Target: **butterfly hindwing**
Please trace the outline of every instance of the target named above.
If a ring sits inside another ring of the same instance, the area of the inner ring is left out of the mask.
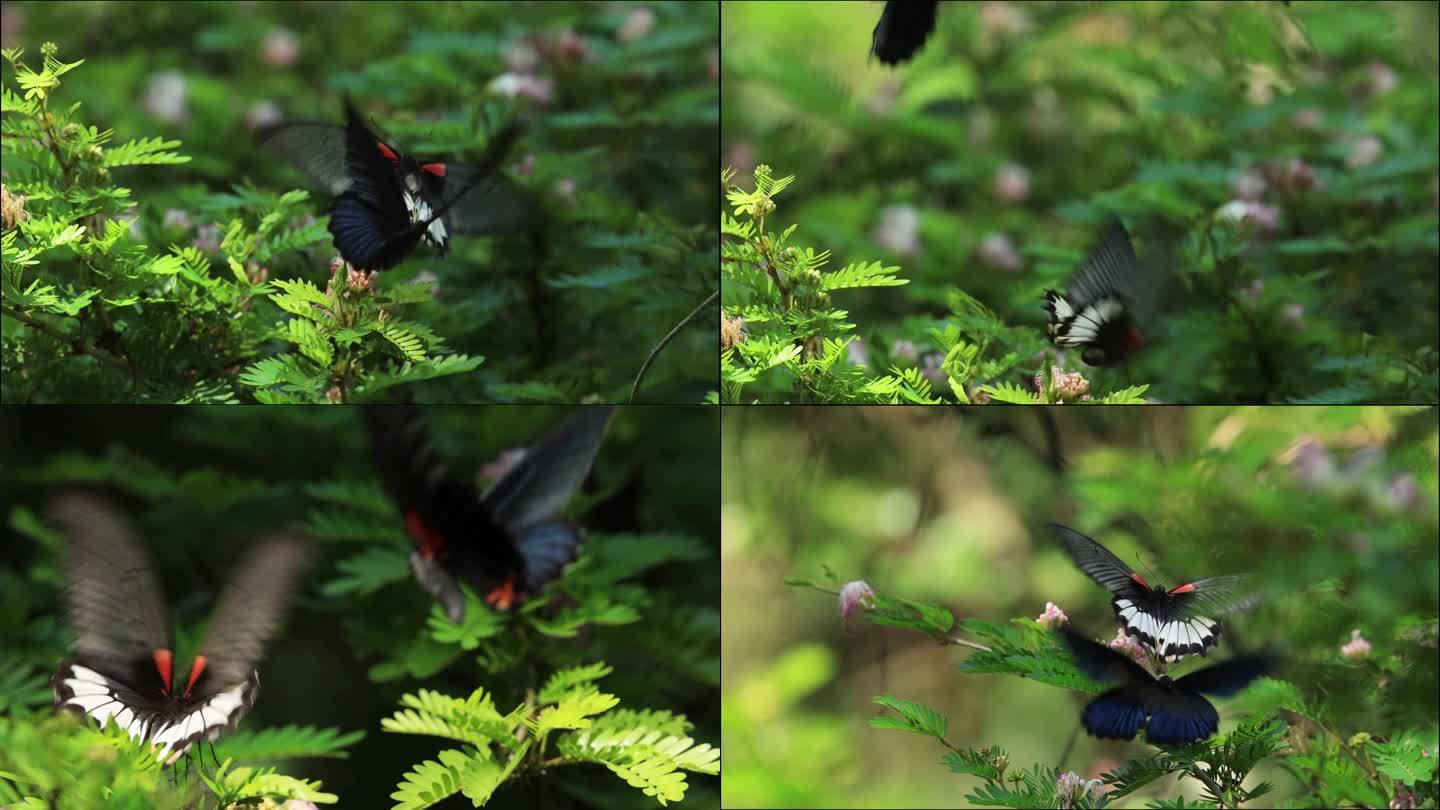
[[[1065,292],[1047,291],[1044,307],[1049,314],[1047,333],[1056,346],[1063,349],[1078,348],[1085,363],[1094,366],[1113,365],[1122,362],[1145,343],[1139,324],[1148,319],[1153,306],[1155,281],[1137,259],[1127,231],[1121,222],[1112,219],[1105,226],[1098,241],[1071,279]]]
[[[908,60],[918,52],[935,28],[937,15],[938,0],[888,0],[872,33],[872,54],[883,64],[894,66]]]

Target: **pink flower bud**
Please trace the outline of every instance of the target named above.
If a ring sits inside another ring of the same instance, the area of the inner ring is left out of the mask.
[[[1129,656],[1138,663],[1148,665],[1148,656],[1143,646],[1136,638],[1129,635],[1123,626],[1117,628],[1117,636],[1106,644],[1110,649],[1118,651]]]
[[[1370,642],[1362,637],[1361,630],[1355,628],[1352,632],[1351,640],[1341,647],[1341,655],[1350,660],[1360,660],[1368,657],[1372,649]]]
[[[847,344],[847,358],[850,364],[863,367],[868,365],[868,355],[863,338],[857,338]]]
[[[1324,112],[1318,108],[1303,108],[1296,111],[1291,118],[1292,124],[1298,129],[1305,131],[1317,131],[1322,127],[1324,120]]]
[[[919,252],[920,246],[918,231],[919,227],[919,212],[914,207],[906,205],[895,205],[882,210],[874,236],[875,241],[890,251],[905,256],[913,256]]]
[[[993,192],[1000,201],[1007,203],[1019,203],[1028,198],[1030,191],[1031,177],[1029,171],[1023,167],[1015,164],[1006,164],[996,171],[993,182]]]
[[[177,229],[188,230],[192,224],[189,216],[186,211],[172,208],[165,211],[162,220],[162,227],[168,229],[173,228]]]
[[[948,386],[948,375],[942,368],[945,356],[942,352],[929,352],[921,357],[921,372],[935,387],[939,388]]]
[[[152,75],[142,101],[142,106],[154,117],[169,123],[179,123],[188,117],[186,103],[187,85],[184,75],[176,71],[163,71]]]
[[[290,67],[297,61],[299,50],[299,40],[295,33],[285,28],[272,28],[264,37],[262,43],[262,61],[266,64],[273,67]]]
[[[508,72],[526,74],[531,73],[539,63],[540,57],[536,49],[526,42],[522,41],[513,42],[505,48],[502,57]]]
[[[1353,170],[1367,166],[1376,162],[1383,156],[1384,150],[1383,142],[1377,137],[1373,135],[1366,135],[1355,140],[1345,160],[1346,167]]]
[[[986,235],[980,244],[977,254],[983,263],[993,268],[1009,272],[1019,271],[1023,265],[1023,260],[1011,239],[1003,233],[992,233]]]
[[[642,6],[631,10],[617,31],[615,36],[620,42],[627,43],[635,41],[649,35],[654,28],[656,21],[656,15],[652,9]]]
[[[282,110],[272,101],[267,99],[263,99],[255,102],[251,105],[246,114],[246,125],[249,130],[254,131],[267,126],[278,124],[283,118]]]
[[[875,594],[869,585],[863,580],[857,580],[845,584],[841,589],[839,595],[839,604],[841,620],[847,620],[860,606],[867,609],[875,607]]]
[[[489,92],[508,98],[520,98],[530,100],[541,106],[547,105],[551,102],[553,94],[553,80],[546,78],[540,78],[526,74],[506,73],[494,78],[488,85]]]
[[[917,348],[913,342],[908,340],[896,340],[891,348],[891,356],[893,360],[913,363],[917,361],[919,356]]]
[[[1230,179],[1230,187],[1238,199],[1250,201],[1257,200],[1264,194],[1267,187],[1266,179],[1258,172],[1253,170],[1247,170],[1232,175]]]
[[[1045,609],[1041,615],[1037,617],[1036,621],[1047,629],[1053,629],[1061,625],[1069,623],[1068,616],[1056,605],[1052,602],[1047,601]]]

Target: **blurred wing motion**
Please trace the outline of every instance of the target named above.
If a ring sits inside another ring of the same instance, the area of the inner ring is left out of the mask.
[[[346,163],[347,128],[333,124],[313,122],[298,122],[277,125],[263,129],[257,134],[257,139],[270,153],[282,157],[300,169],[317,188],[323,189],[333,196],[337,196],[347,190],[350,183]]]
[[[1061,541],[1077,567],[1112,594],[1112,605],[1127,634],[1138,637],[1164,658],[1172,661],[1189,654],[1205,654],[1218,643],[1222,628],[1216,618],[1252,606],[1256,600],[1243,592],[1249,579],[1242,575],[1221,576],[1194,581],[1168,590],[1148,583],[1107,549],[1092,539],[1062,525],[1049,523],[1046,528]]]
[[[1094,679],[1121,685],[1089,701],[1082,714],[1082,724],[1093,737],[1132,740],[1139,731],[1145,728],[1150,744],[1182,745],[1204,739],[1217,732],[1219,719],[1216,710],[1200,693],[1228,696],[1239,691],[1267,671],[1267,661],[1257,657],[1241,657],[1199,670],[1173,682],[1166,677],[1157,679],[1128,656],[1086,638],[1066,625],[1059,631],[1078,668]]]
[[[1139,325],[1149,317],[1155,295],[1155,283],[1136,258],[1128,233],[1118,220],[1111,220],[1102,231],[1099,241],[1072,278],[1065,294],[1047,290],[1044,307],[1049,314],[1047,333],[1054,344],[1061,349],[1080,348],[1083,362],[1093,366],[1117,365],[1145,344]]]
[[[578,556],[584,534],[578,526],[555,517],[584,482],[609,422],[610,407],[585,407],[525,452],[522,458],[484,493],[450,476],[431,444],[420,411],[410,406],[372,406],[365,410],[383,482],[404,515],[407,531],[416,547],[411,559],[412,569],[421,585],[440,602],[453,622],[464,616],[463,599],[456,580],[470,584],[493,606],[505,611],[555,578]]]
[[[935,28],[938,0],[887,0],[881,15],[872,33],[872,53],[884,64],[893,66],[908,60],[921,48]]]
[[[59,496],[50,507],[51,520],[66,534],[65,564],[68,620],[76,636],[73,659],[62,663],[52,681],[57,709],[79,712],[101,726],[111,721],[132,737],[155,748],[157,759],[171,764],[200,740],[213,740],[233,727],[254,702],[258,688],[258,673],[254,668],[279,616],[276,600],[299,573],[287,568],[292,558],[268,543],[236,580],[245,590],[224,600],[204,652],[196,657],[184,686],[176,677],[163,600],[151,563],[120,514],[106,502],[94,496],[74,493]]]

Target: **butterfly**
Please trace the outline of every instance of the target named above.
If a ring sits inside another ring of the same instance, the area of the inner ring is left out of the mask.
[[[1155,279],[1138,261],[1124,224],[1112,219],[1102,231],[1100,239],[1072,278],[1064,294],[1046,290],[1044,308],[1049,314],[1047,333],[1053,344],[1062,349],[1080,348],[1082,361],[1091,366],[1118,365],[1146,344],[1139,324],[1149,317],[1155,298]]]
[[[1165,659],[1172,661],[1189,654],[1205,654],[1217,644],[1221,629],[1216,617],[1252,607],[1256,599],[1243,591],[1248,578],[1243,575],[1220,576],[1191,581],[1169,589],[1159,585],[1153,586],[1099,543],[1065,526],[1051,523],[1046,528],[1060,540],[1077,567],[1113,595],[1112,605],[1127,634],[1138,637]]]
[[[1174,680],[1167,674],[1154,675],[1126,655],[1083,637],[1067,625],[1059,629],[1063,640],[1080,670],[1095,680],[1121,684],[1090,701],[1083,711],[1081,721],[1088,733],[1102,739],[1133,739],[1139,730],[1145,729],[1148,742],[1160,745],[1183,745],[1207,738],[1217,732],[1219,719],[1215,708],[1202,694],[1224,697],[1235,694],[1266,673],[1270,666],[1266,657],[1242,656],[1200,669]]]
[[[365,412],[383,484],[403,515],[407,532],[415,547],[410,557],[412,570],[422,587],[439,602],[452,622],[461,622],[466,604],[458,583],[468,583],[490,606],[507,611],[560,575],[567,564],[576,559],[585,539],[582,527],[556,516],[587,477],[613,412],[609,406],[584,406],[525,451],[518,461],[483,492],[466,480],[452,477],[431,444],[422,413],[412,406],[366,406]]]
[[[501,173],[501,165],[523,130],[518,123],[502,128],[491,137],[484,156],[475,166],[461,166],[439,158],[414,158],[372,131],[348,99],[345,103],[346,126],[342,127],[321,123],[291,123],[268,128],[259,134],[260,143],[294,163],[315,183],[335,196],[329,208],[329,229],[341,258],[360,270],[385,270],[400,264],[423,241],[446,255],[453,233],[482,235],[521,231],[531,227],[539,215],[525,193]]]
[[[893,66],[908,60],[921,48],[935,28],[938,0],[888,0],[872,33],[872,54],[884,64]]]
[[[164,598],[152,565],[123,516],[107,502],[91,494],[71,493],[57,497],[48,514],[66,537],[64,560],[68,622],[75,635],[72,657],[61,664],[51,683],[57,709],[78,712],[103,727],[110,720],[136,740],[151,746],[158,760],[171,765],[201,740],[212,741],[233,729],[258,698],[258,665],[268,641],[277,633],[290,597],[304,567],[304,542],[295,535],[278,534],[261,541],[242,561],[220,597],[207,634],[184,679],[177,676]]]

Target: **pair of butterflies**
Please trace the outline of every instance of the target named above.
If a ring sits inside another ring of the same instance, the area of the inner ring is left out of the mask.
[[[1182,745],[1206,738],[1218,732],[1219,715],[1203,694],[1225,697],[1238,692],[1265,673],[1270,665],[1264,656],[1240,656],[1172,680],[1168,673],[1153,674],[1130,657],[1091,640],[1065,625],[1060,634],[1080,669],[1095,680],[1120,684],[1089,702],[1082,715],[1082,725],[1096,738],[1131,740],[1143,728],[1151,744]],[[1246,591],[1246,577],[1235,575],[1196,580],[1171,588],[1151,584],[1099,543],[1065,526],[1050,523],[1047,528],[1060,540],[1078,568],[1112,594],[1112,607],[1126,634],[1138,638],[1160,662],[1172,662],[1193,654],[1205,655],[1217,643],[1222,629],[1217,618],[1252,606],[1255,600]]]
[[[258,664],[277,630],[304,570],[305,542],[295,534],[278,534],[261,541],[240,564],[219,599],[207,635],[183,680],[176,670],[166,606],[154,568],[129,525],[112,505],[92,495],[72,493],[57,497],[49,516],[67,538],[64,557],[68,622],[75,636],[72,657],[61,664],[52,680],[56,707],[86,715],[102,727],[110,721],[153,749],[158,760],[171,765],[194,746],[227,733],[254,704],[259,690]],[[411,565],[419,582],[457,623],[465,616],[462,584],[475,589],[497,608],[508,610],[555,578],[578,556],[584,537],[581,527],[555,517],[586,478],[609,420],[611,408],[587,406],[524,452],[522,458],[485,491],[448,476],[428,440],[421,414],[414,408],[375,407],[366,412],[383,482],[399,508],[416,548]]]
[[[452,234],[490,235],[529,230],[538,218],[537,210],[522,189],[504,176],[500,167],[522,132],[520,124],[506,125],[491,136],[484,155],[474,166],[460,166],[439,158],[416,158],[401,151],[393,140],[376,135],[347,98],[345,105],[346,126],[307,122],[284,124],[262,130],[257,137],[263,146],[291,161],[315,184],[335,196],[328,209],[330,232],[339,255],[354,268],[370,271],[387,270],[399,264],[423,241],[446,255]]]

